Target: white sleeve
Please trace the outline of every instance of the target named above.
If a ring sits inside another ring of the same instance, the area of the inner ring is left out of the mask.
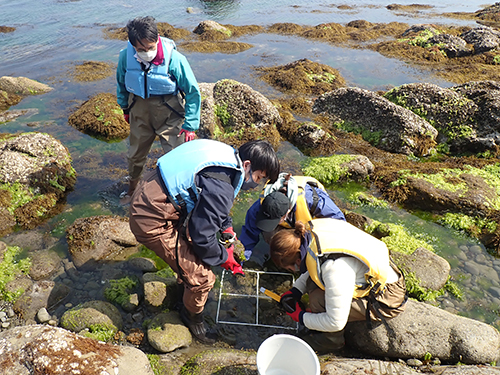
[[[325,286],[325,306],[326,312],[322,313],[304,313],[303,318],[305,326],[310,329],[327,332],[336,332],[342,330],[346,324],[349,316],[355,285],[357,273],[365,267],[361,262],[352,257],[342,257],[335,260],[327,260],[321,267],[323,281]]]
[[[309,273],[307,270],[306,272],[300,275],[298,279],[294,281],[293,287],[297,288],[302,294],[306,293],[306,284],[307,280],[309,277]]]

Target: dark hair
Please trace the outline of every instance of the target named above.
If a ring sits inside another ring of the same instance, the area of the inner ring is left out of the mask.
[[[271,182],[275,182],[277,180],[280,170],[280,165],[276,154],[273,148],[269,142],[262,140],[255,140],[243,144],[239,149],[239,154],[242,161],[248,160],[251,162],[253,171],[259,170],[264,172]]]
[[[138,17],[131,20],[127,23],[126,27],[130,43],[135,47],[137,46],[137,42],[143,39],[145,39],[150,42],[154,42],[158,40],[158,31],[156,23],[155,18],[149,16],[144,17]]]
[[[306,225],[300,221],[296,221],[294,229],[284,229],[280,230],[272,236],[270,243],[270,254],[271,258],[276,265],[281,268],[285,268],[290,265],[293,265],[300,256],[300,248],[302,239],[306,232]]]

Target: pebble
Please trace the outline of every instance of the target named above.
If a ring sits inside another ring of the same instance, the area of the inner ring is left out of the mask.
[[[45,308],[42,308],[38,311],[37,316],[37,320],[41,323],[46,323],[52,319],[52,318]]]
[[[9,307],[7,310],[7,315],[9,318],[13,318],[15,315],[15,313],[12,307]]]
[[[1,321],[5,321],[7,318],[7,313],[3,311],[0,311],[0,319]]]
[[[408,365],[414,367],[418,367],[423,365],[423,362],[417,359],[411,358],[413,359],[408,359],[407,362]]]
[[[2,322],[1,325],[2,328],[8,328],[10,326],[10,322]]]

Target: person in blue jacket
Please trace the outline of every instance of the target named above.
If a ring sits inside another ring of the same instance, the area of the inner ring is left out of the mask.
[[[187,325],[194,337],[206,343],[212,342],[206,335],[206,329],[203,322],[203,311],[209,292],[213,287],[216,279],[211,267],[220,266],[233,273],[243,273],[241,265],[235,258],[233,245],[226,248],[219,240],[225,237],[234,238],[234,232],[229,214],[235,198],[239,191],[254,188],[263,180],[275,181],[279,173],[279,162],[273,148],[268,142],[259,140],[245,143],[237,150],[226,144],[214,140],[198,139],[181,145],[159,158],[157,168],[146,173],[133,194],[130,209],[130,227],[137,240],[164,260],[177,275],[180,288],[183,292],[182,299],[181,319]]]
[[[177,51],[174,41],[159,36],[155,19],[149,16],[134,18],[127,23],[128,43],[126,48],[120,51],[116,75],[117,83],[117,101],[123,111],[125,120],[130,124],[128,159],[129,185],[127,193],[122,193],[122,204],[127,204],[141,176],[147,156],[156,137],[159,137],[163,151],[166,153],[182,143],[194,139],[194,133],[199,127],[200,117],[201,97],[197,81],[187,59]]]
[[[320,182],[312,177],[302,176],[292,176],[288,173],[281,173],[276,182],[265,186],[259,199],[249,209],[246,214],[245,223],[242,227],[241,234],[238,238],[245,247],[245,258],[249,260],[262,235],[264,242],[269,243],[271,237],[277,228],[293,228],[296,221],[308,222],[313,218],[332,218],[346,221],[344,215],[330,197]],[[263,250],[268,255],[269,249],[267,245]]]

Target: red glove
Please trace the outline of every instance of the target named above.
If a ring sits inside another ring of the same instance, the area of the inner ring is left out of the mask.
[[[237,239],[236,234],[234,231],[233,227],[228,227],[228,228],[224,230],[221,234],[219,241],[221,244],[225,245],[234,243]]]
[[[131,123],[129,121],[129,114],[124,114],[124,118],[127,123]]]
[[[231,245],[230,247],[226,249],[226,250],[228,254],[228,258],[225,263],[221,264],[221,268],[222,267],[226,270],[230,271],[234,274],[238,273],[244,275],[244,273],[241,264],[235,261],[234,256],[234,245]]]
[[[288,291],[287,291],[281,295],[280,302],[281,306],[282,305],[286,312],[288,312],[293,313],[295,308],[295,304],[301,300],[302,294],[297,288],[293,287]]]
[[[298,302],[296,302],[295,309],[296,310],[292,313],[291,313],[287,311],[286,313],[296,322],[303,324],[303,314],[305,313],[300,306]]]
[[[194,140],[195,136],[195,133],[192,131],[188,131],[184,129],[180,129],[182,130],[180,131],[178,137],[182,136],[183,133],[185,136],[185,142],[191,141]]]

